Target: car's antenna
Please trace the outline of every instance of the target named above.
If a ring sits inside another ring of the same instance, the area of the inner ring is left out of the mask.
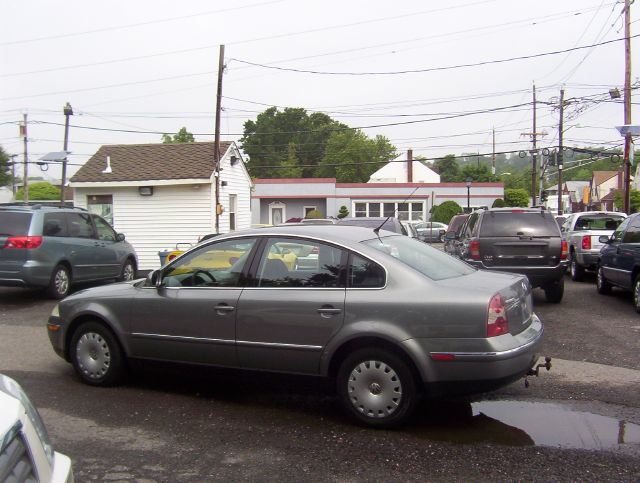
[[[384,220],[382,224],[381,224],[373,230],[377,237],[380,238],[379,235],[379,231],[393,215],[390,215]],[[400,203],[406,203],[411,197],[421,186],[419,185],[420,186],[416,186],[416,188]],[[395,212],[394,210],[394,214],[395,216]]]

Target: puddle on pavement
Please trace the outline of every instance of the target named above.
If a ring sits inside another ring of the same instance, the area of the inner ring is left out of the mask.
[[[427,439],[464,444],[484,442],[514,446],[529,446],[533,445],[563,448],[606,450],[619,450],[623,449],[640,450],[640,426],[620,420],[600,415],[578,411],[558,403],[550,403],[507,401],[483,401],[471,403],[452,403],[442,407],[430,404],[423,408],[421,420],[410,432]]]

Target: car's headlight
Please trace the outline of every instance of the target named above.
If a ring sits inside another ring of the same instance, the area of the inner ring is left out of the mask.
[[[25,408],[28,416],[36,431],[43,446],[44,451],[51,464],[53,464],[54,456],[54,452],[47,432],[43,422],[38,412],[18,383],[9,377],[0,374],[0,390],[6,394],[19,400]]]
[[[59,305],[60,304],[56,304],[52,310],[51,315],[51,316],[58,317],[60,316]]]

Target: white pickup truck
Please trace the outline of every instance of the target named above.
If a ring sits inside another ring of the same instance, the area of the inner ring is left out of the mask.
[[[603,244],[598,240],[601,235],[611,235],[627,215],[623,213],[602,211],[591,211],[575,213],[568,216],[561,227],[561,232],[568,245],[570,263],[569,267],[572,280],[581,281],[586,270],[596,270],[600,249]]]

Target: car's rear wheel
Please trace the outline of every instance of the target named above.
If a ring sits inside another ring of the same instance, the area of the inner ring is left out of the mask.
[[[558,303],[562,300],[564,292],[564,279],[560,278],[558,281],[544,287],[546,301],[552,303]]]
[[[381,428],[396,427],[406,422],[416,407],[417,401],[416,381],[408,365],[397,355],[387,350],[375,348],[357,350],[346,358],[341,364],[337,378],[337,389],[340,400],[347,412],[359,422],[368,426]]]
[[[583,281],[585,271],[583,267],[579,265],[576,258],[575,253],[572,253],[570,264],[570,273],[572,281]]]
[[[611,288],[612,288],[611,284],[607,281],[605,277],[601,266],[599,266],[597,272],[596,282],[596,286],[598,293],[606,295],[611,293]]]
[[[77,373],[85,383],[97,386],[111,386],[120,382],[123,378],[125,366],[123,353],[116,338],[110,330],[100,323],[96,322],[86,322],[79,326],[73,335],[70,348],[72,362]]]
[[[127,259],[123,266],[121,273],[120,280],[123,281],[132,281],[135,277],[136,268],[134,263],[131,259]]]
[[[52,298],[57,299],[61,299],[68,295],[71,287],[71,275],[69,270],[65,265],[59,264],[54,268],[47,290],[47,295]]]
[[[640,276],[637,276],[634,282],[633,289],[633,301],[636,312],[640,313]]]

